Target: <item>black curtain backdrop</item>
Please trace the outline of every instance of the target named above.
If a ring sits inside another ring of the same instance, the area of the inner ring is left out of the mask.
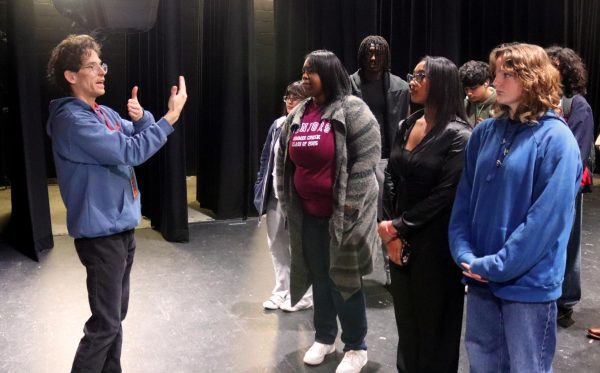
[[[256,142],[251,140],[256,134],[256,107],[251,107],[260,91],[260,86],[255,85],[255,64],[253,56],[253,9],[251,0],[204,0],[201,76],[199,145],[197,198],[202,207],[213,210],[219,219],[246,217],[249,210],[251,189],[254,177],[250,159],[256,160],[259,151]]]
[[[127,37],[127,72],[128,90],[135,85],[139,86],[138,96],[143,107],[153,113],[158,120],[166,112],[171,86],[178,84],[178,75],[185,75],[182,60],[182,34],[180,26],[182,15],[187,9],[182,9],[182,0],[160,1],[156,26],[149,32]],[[152,226],[160,232],[167,241],[187,242],[189,238],[187,208],[186,164],[185,139],[187,118],[184,113],[175,125],[175,132],[169,136],[167,144],[148,161],[135,169],[140,187],[142,199],[142,214],[150,218]]]
[[[498,1],[464,0],[445,2],[430,0],[341,0],[337,1],[299,0],[275,0],[276,50],[277,63],[280,67],[276,85],[283,86],[290,80],[298,78],[304,55],[314,49],[326,48],[336,53],[351,74],[357,67],[356,54],[360,41],[369,34],[378,34],[384,36],[390,44],[392,59],[392,72],[403,77],[412,70],[421,57],[428,55],[439,55],[447,57],[459,65],[471,59],[487,61],[491,49],[501,43],[516,41],[534,43],[545,47],[555,44],[571,47],[583,57],[589,71],[588,98],[596,116],[600,116],[600,93],[598,89],[600,81],[600,2],[587,0],[508,0]]]
[[[9,170],[11,185],[11,194],[12,212],[9,224],[5,233],[9,240],[15,247],[34,260],[38,260],[38,254],[42,251],[53,247],[53,241],[46,179],[45,156],[43,135],[44,125],[39,111],[40,103],[40,85],[35,47],[35,30],[32,26],[33,14],[33,1],[9,1],[7,11],[9,68],[13,73],[9,75],[9,112],[8,116],[9,124],[10,149]]]
[[[328,1],[316,0],[275,0],[275,16],[277,79],[276,86],[284,88],[292,81],[301,79],[301,69],[306,55],[310,52],[317,49],[328,49],[335,53],[344,63],[350,74],[357,69],[357,53],[360,42],[365,36],[378,33],[378,2],[366,0],[332,0]]]

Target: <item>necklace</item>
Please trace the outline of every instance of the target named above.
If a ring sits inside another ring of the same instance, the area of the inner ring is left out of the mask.
[[[511,146],[514,141],[520,130],[519,124],[510,124],[510,121],[504,129],[504,131],[501,142],[501,146],[500,146],[495,164],[499,168],[503,166],[505,159],[508,155],[510,151]],[[515,129],[510,131],[510,138],[508,138],[507,134],[509,127],[514,125]]]

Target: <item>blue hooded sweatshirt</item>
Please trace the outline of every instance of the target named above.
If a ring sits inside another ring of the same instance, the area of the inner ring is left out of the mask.
[[[74,238],[106,236],[135,228],[139,223],[141,215],[140,197],[133,167],[142,163],[148,159],[166,143],[168,135],[174,130],[163,117],[157,123],[149,112],[145,111],[142,119],[135,123],[123,119],[113,110],[105,106],[99,105],[93,108],[83,101],[74,97],[68,97],[51,101],[49,118],[47,124],[47,133],[51,137],[55,164],[60,192],[67,211],[67,225],[69,233]]]
[[[566,250],[574,215],[574,201],[579,188],[582,171],[578,145],[568,126],[553,112],[549,111],[536,123],[517,123],[506,118],[489,119],[476,126],[466,148],[464,171],[458,186],[449,228],[449,237],[452,256],[458,265],[463,262],[470,265],[472,272],[488,280],[487,284],[466,278],[469,286],[486,286],[500,299],[522,302],[538,302],[555,300],[560,297],[566,259]]]

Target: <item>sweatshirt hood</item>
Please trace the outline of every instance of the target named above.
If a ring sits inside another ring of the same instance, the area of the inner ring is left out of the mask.
[[[49,115],[46,128],[47,134],[51,137],[52,130],[52,126],[55,119],[63,110],[71,106],[79,106],[88,109],[91,107],[81,100],[75,97],[71,97],[71,96],[53,100],[52,99],[49,105]]]

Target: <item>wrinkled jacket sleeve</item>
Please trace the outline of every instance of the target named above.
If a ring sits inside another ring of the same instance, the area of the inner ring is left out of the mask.
[[[276,128],[276,122],[274,122],[269,129],[261,154],[260,162],[260,166],[254,186],[254,205],[260,216],[264,213],[264,202],[263,200],[265,196],[263,193],[265,187],[265,183],[269,181],[269,176],[267,175],[269,166],[270,155],[274,144],[271,143],[274,129]]]
[[[120,131],[110,131],[104,124],[100,123],[95,115],[91,112],[84,113],[75,118],[71,112],[65,112],[63,118],[57,118],[56,122],[61,123],[62,130],[67,132],[68,141],[66,143],[66,147],[62,147],[57,150],[62,157],[77,163],[111,165],[125,165],[135,166],[141,164],[149,158],[165,144],[168,135],[174,131],[167,121],[163,118],[156,123],[152,123],[139,133],[130,136]]]
[[[577,96],[572,102],[572,106],[569,118],[568,125],[576,139],[580,150],[582,162],[587,165],[587,161],[590,155],[594,140],[594,121],[592,111],[589,105],[582,96]]]
[[[395,211],[396,199],[396,192],[394,183],[391,175],[386,168],[384,172],[383,195],[382,197],[383,217],[385,220],[392,219],[394,215]]]
[[[394,226],[398,232],[399,236],[406,238],[410,238],[411,233],[427,224],[437,216],[442,211],[450,207],[454,199],[456,188],[462,172],[465,146],[472,132],[468,128],[464,127],[453,134],[453,138],[448,152],[445,158],[438,185],[432,189],[428,196],[398,217],[392,221]]]
[[[144,115],[143,116],[139,121],[135,122],[132,123],[133,129],[133,133],[131,134],[136,134],[141,132],[147,128],[151,125],[156,122],[154,116],[148,111],[144,111]]]
[[[471,226],[470,207],[475,169],[481,139],[480,135],[484,127],[478,125],[473,132],[469,140],[465,149],[464,164],[462,175],[457,188],[449,226],[449,239],[451,255],[456,263],[460,266],[460,263],[464,262],[468,264],[472,263],[475,258],[471,244]]]
[[[579,188],[582,170],[579,153],[573,138],[566,132],[554,137],[553,141],[549,141],[538,173],[533,192],[534,198],[525,219],[511,234],[503,246],[496,254],[474,259],[471,263],[471,271],[491,281],[498,282],[505,282],[522,275],[542,259],[551,245],[567,227],[572,226],[574,199]]]
[[[280,145],[277,153],[275,157],[277,185],[277,193],[282,211],[286,216],[288,213],[289,196],[286,189],[288,186],[285,179],[285,174],[286,170],[285,168],[288,140],[291,134],[292,116],[288,116],[281,128],[281,132],[279,138]]]

